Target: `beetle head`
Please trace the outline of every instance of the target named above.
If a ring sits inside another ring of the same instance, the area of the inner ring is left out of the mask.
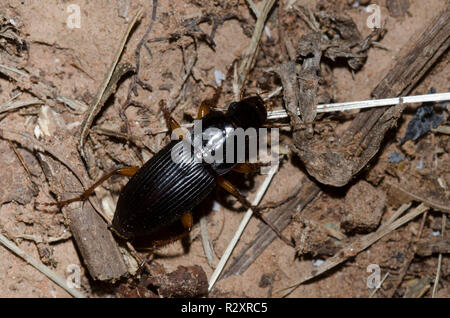
[[[226,114],[232,121],[236,126],[246,129],[251,127],[258,128],[263,126],[267,119],[267,112],[265,108],[263,100],[260,96],[253,96],[244,99],[238,102],[231,103]]]

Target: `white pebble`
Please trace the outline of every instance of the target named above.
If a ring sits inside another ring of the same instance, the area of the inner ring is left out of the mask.
[[[271,33],[269,27],[266,25],[264,28],[264,30],[266,34],[267,37],[270,38],[271,38]]]
[[[423,159],[422,161],[421,159],[419,163],[416,167],[416,169],[421,170],[423,169],[424,165]]]
[[[314,259],[313,261],[312,259],[312,264],[314,267],[318,267],[322,265],[325,261],[322,259]]]
[[[221,204],[219,202],[215,201],[213,203],[213,208],[212,206],[213,211],[217,211],[216,212],[220,210],[221,206]]]
[[[39,126],[40,125],[36,125],[34,129],[34,134],[37,139],[41,139],[40,138],[42,134],[42,132]]]
[[[221,85],[222,81],[226,79],[225,75],[220,71],[219,70],[215,70],[214,72],[214,76],[215,78],[216,84],[220,86]]]

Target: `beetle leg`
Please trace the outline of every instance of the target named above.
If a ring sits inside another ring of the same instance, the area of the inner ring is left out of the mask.
[[[239,173],[247,173],[258,172],[262,166],[267,166],[271,163],[264,163],[260,162],[256,163],[250,163],[246,162],[244,163],[240,163],[235,166],[232,170]]]
[[[193,225],[193,217],[191,212],[187,212],[181,219],[181,221],[183,225],[183,227],[189,231],[190,231]]]
[[[285,237],[263,214],[262,211],[263,208],[256,206],[252,205],[240,192],[234,185],[222,176],[217,176],[217,182],[219,186],[220,186],[235,197],[236,197],[239,202],[245,207],[252,210],[261,220],[265,223],[288,245],[293,246],[292,242]]]
[[[199,107],[197,115],[197,119],[200,119],[207,115],[210,111],[210,109],[211,109],[209,105],[203,102],[202,103],[200,107]]]
[[[201,119],[209,113],[211,109],[212,108],[216,106],[220,97],[222,90],[222,86],[219,86],[211,99],[207,99],[202,102],[198,110],[197,117],[197,119]]]
[[[88,189],[79,196],[74,198],[62,201],[47,203],[41,203],[35,202],[39,205],[49,206],[53,206],[55,205],[61,208],[62,207],[68,204],[79,201],[83,201],[87,200],[94,190],[105,181],[114,175],[119,175],[131,177],[140,169],[136,167],[127,166],[127,167],[118,168],[108,173],[96,182]]]
[[[181,139],[183,138],[183,133],[182,133],[180,124],[172,117],[168,109],[167,108],[166,102],[162,99],[159,103],[159,105],[163,113],[165,119],[168,126],[169,130],[171,133],[176,130],[179,133],[178,138]]]

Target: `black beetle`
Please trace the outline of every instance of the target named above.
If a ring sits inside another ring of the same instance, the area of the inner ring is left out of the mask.
[[[164,227],[180,219],[185,227],[190,229],[193,221],[190,211],[203,200],[218,184],[233,195],[247,208],[252,208],[254,212],[260,212],[262,208],[253,206],[223,175],[233,169],[242,172],[249,172],[260,165],[253,165],[246,163],[240,163],[236,160],[226,160],[226,144],[231,138],[235,138],[235,132],[237,128],[247,129],[253,128],[257,131],[266,123],[267,115],[263,100],[258,96],[249,97],[237,102],[231,103],[226,113],[209,109],[212,103],[216,103],[218,94],[214,98],[202,103],[197,116],[201,121],[200,137],[194,135],[195,128],[189,131],[189,138],[184,138],[173,140],[159,151],[140,168],[132,167],[121,168],[113,171],[102,178],[80,196],[70,200],[43,204],[62,206],[75,201],[86,200],[95,188],[105,180],[115,174],[130,176],[130,180],[121,191],[112,223],[110,229],[120,237],[128,240],[148,236],[158,232]],[[180,127],[177,122],[171,118],[165,107],[161,104],[165,117],[172,131]],[[209,161],[204,159],[221,148],[223,161]],[[286,243],[291,244],[280,232],[263,217],[261,213],[257,213]],[[234,147],[231,156],[236,159],[237,155]],[[182,152],[188,144],[191,151]],[[200,153],[201,160],[196,160],[196,154]],[[200,145],[194,142],[199,137],[201,141]],[[178,154],[177,160],[174,160],[174,154]],[[196,151],[199,145],[202,151]]]
[[[145,163],[129,181],[121,192],[112,224],[112,229],[120,235],[126,238],[131,238],[150,235],[184,216],[210,193],[218,183],[227,189],[233,191],[221,176],[233,169],[239,163],[223,160],[219,163],[215,161],[208,163],[203,159],[199,163],[194,154],[195,149],[184,154],[178,162],[174,162],[173,153],[182,152],[187,139],[173,140]],[[223,149],[223,156],[226,156],[226,142],[228,138],[234,138],[233,132],[236,126],[245,129],[262,127],[266,120],[266,112],[262,99],[258,97],[251,97],[231,104],[227,112],[211,111],[201,119],[201,136],[208,134],[207,138],[201,138],[203,149]],[[185,221],[187,226],[189,228],[189,221]],[[194,128],[190,131],[193,135]],[[192,136],[191,141],[196,137]]]

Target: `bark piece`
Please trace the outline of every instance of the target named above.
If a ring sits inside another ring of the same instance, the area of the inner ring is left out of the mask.
[[[80,202],[75,203],[63,209],[70,221],[70,227],[84,261],[93,279],[105,281],[114,281],[125,275],[128,271],[117,244],[103,219],[93,210],[91,203],[87,201],[83,205],[83,212],[81,212],[82,207]],[[87,188],[85,171],[82,167],[81,159],[75,151],[70,152],[65,149],[74,149],[73,140],[67,137],[70,133],[61,129],[55,134],[52,145],[48,145],[25,133],[7,129],[0,129],[0,138],[13,141],[31,151],[38,151],[37,155],[43,171],[49,182],[50,190],[57,195],[59,200],[71,198],[82,191],[81,183]],[[69,208],[79,210],[72,213],[68,212]]]
[[[95,280],[114,282],[129,272],[128,271],[117,244],[103,219],[98,214],[94,209],[89,201],[73,203],[67,207],[62,209],[70,221],[69,226],[81,255],[91,277]],[[44,155],[39,154],[39,158],[44,172],[50,183],[52,191],[56,193],[59,199],[63,200],[72,198],[76,192],[81,190],[79,183],[73,175],[65,170],[58,162]]]
[[[196,265],[187,267],[181,265],[173,272],[161,276],[155,275],[151,277],[149,281],[150,285],[156,287],[160,296],[165,297],[178,297],[189,298],[207,295],[208,289],[208,282],[206,274],[200,265]]]
[[[430,238],[422,239],[416,243],[416,254],[423,257],[425,256],[429,256],[433,254],[450,254],[450,238],[442,237],[434,237]]]
[[[30,202],[33,197],[37,195],[33,189],[31,183],[27,177],[26,172],[17,157],[14,153],[7,141],[0,140],[0,159],[5,168],[0,170],[0,203],[15,201],[21,204],[26,204]]]
[[[323,228],[325,226],[316,222],[300,217],[295,220],[297,221],[292,236],[295,243],[295,248],[298,256],[309,255],[313,257],[322,256],[333,256],[342,246],[337,245],[333,239],[329,235],[327,231]]]
[[[304,59],[301,70],[298,77],[299,92],[299,96],[301,99],[299,106],[301,116],[304,123],[311,123],[315,118],[317,111],[316,109],[317,105],[317,92],[319,84],[320,61],[322,56],[321,43],[322,34],[319,32],[315,32],[303,36],[300,42],[299,55],[301,55]]]
[[[402,103],[392,107],[377,108],[360,112],[352,122],[348,130],[341,136],[336,136],[328,142],[323,142],[320,137],[316,135],[308,140],[301,135],[301,131],[294,135],[295,151],[303,161],[308,172],[321,183],[336,186],[345,186],[356,174],[360,172],[377,153],[387,131],[395,126],[405,107]],[[388,68],[388,73],[372,92],[372,96],[376,99],[408,95],[416,84],[442,54],[448,49],[450,42],[450,6],[436,16],[420,35],[413,36],[403,49],[395,65]]]

